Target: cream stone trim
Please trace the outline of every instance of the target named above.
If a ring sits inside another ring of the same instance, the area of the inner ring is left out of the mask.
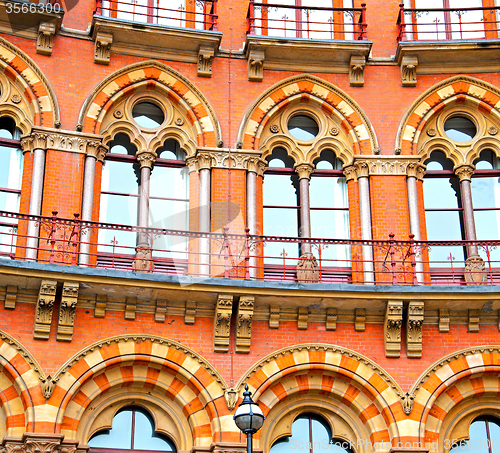
[[[402,175],[406,176],[412,165],[420,163],[421,159],[419,156],[374,156],[354,155],[354,164],[362,163],[366,163],[368,167],[368,175],[385,176],[385,175],[392,176],[398,176]]]
[[[267,166],[267,162],[261,158],[259,151],[249,150],[230,150],[227,148],[221,148],[199,147],[196,152],[193,158],[197,166],[197,170],[204,168],[216,168],[244,170],[255,172],[261,177],[264,173],[265,167]],[[231,165],[228,165],[230,160]]]

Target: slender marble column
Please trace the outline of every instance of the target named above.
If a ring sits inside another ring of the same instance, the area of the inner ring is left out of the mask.
[[[471,183],[471,178],[474,172],[474,167],[469,165],[463,165],[456,168],[455,172],[460,181],[460,189],[463,212],[465,232],[465,239],[469,241],[476,241],[476,234],[472,200]],[[476,257],[478,256],[478,248],[476,244],[467,246],[467,258]]]
[[[151,169],[156,156],[153,152],[146,151],[137,154],[137,158],[140,163],[141,178],[139,204],[139,227],[146,228],[149,226],[149,208],[150,186]],[[145,232],[138,233],[137,244],[138,248],[144,248],[148,249],[151,245],[148,234]]]
[[[425,167],[418,163],[410,163],[407,168],[407,189],[410,224],[410,231],[414,236],[415,241],[421,241],[420,229],[419,212],[417,188],[417,180],[422,178],[425,171]],[[416,264],[415,269],[417,280],[420,285],[423,281],[423,263],[420,255],[415,257]]]
[[[211,231],[211,168],[203,168],[199,170],[200,186],[200,214],[199,218],[200,224],[200,232],[207,233]],[[207,238],[201,238],[199,244],[200,245],[199,250],[200,253],[199,258],[200,268],[199,272],[202,277],[210,277],[210,240]]]
[[[310,180],[310,176],[314,169],[312,165],[308,163],[304,163],[295,166],[295,170],[299,176],[300,204],[300,216],[301,220],[300,237],[307,238],[311,238],[310,206],[309,186]],[[307,253],[311,253],[311,243],[303,243],[301,246],[301,255]]]

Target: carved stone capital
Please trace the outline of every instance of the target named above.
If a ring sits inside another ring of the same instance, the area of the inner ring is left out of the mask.
[[[248,172],[252,172],[257,174],[259,176],[263,176],[264,173],[267,165],[266,161],[258,157],[252,157],[252,156],[246,158],[246,168]]]
[[[254,309],[254,296],[240,296],[238,307],[236,330],[236,353],[249,353],[251,344],[251,335],[252,321]]]
[[[357,179],[357,174],[356,167],[352,164],[344,167],[343,168],[343,173],[346,179],[346,182]]]
[[[349,68],[349,80],[350,86],[364,86],[364,70],[366,63],[366,58],[363,56],[351,56]]]
[[[59,316],[57,332],[57,341],[71,341],[72,339],[77,302],[78,299],[79,283],[69,282],[64,282],[63,287],[61,301],[59,311]]]
[[[367,161],[358,160],[354,162],[354,166],[356,171],[356,178],[367,177],[369,176],[370,170],[369,165]]]
[[[386,357],[400,357],[401,343],[401,330],[403,322],[403,301],[388,301],[385,314],[384,331],[384,335],[385,353]]]
[[[105,145],[103,145],[100,141],[96,140],[88,140],[86,144],[86,155],[94,157],[97,161],[104,162],[106,155],[109,148]]]
[[[139,151],[136,155],[138,161],[139,161],[141,169],[144,167],[147,167],[151,169],[153,164],[155,161],[156,157],[157,157],[155,152],[147,150],[141,150],[143,151]]]
[[[424,302],[418,301],[410,301],[408,309],[408,314],[406,326],[407,354],[407,358],[421,358],[422,354],[422,329],[424,318]]]
[[[198,157],[196,156],[192,156],[187,158],[186,159],[186,164],[188,167],[189,173],[196,172],[198,171]]]
[[[248,56],[248,81],[261,82],[263,79],[263,68],[265,57],[265,51],[260,49],[251,49]]]
[[[95,42],[94,55],[94,63],[104,65],[109,65],[110,61],[110,52],[113,40],[113,35],[109,33],[99,32],[98,31]]]
[[[25,136],[21,138],[21,142],[20,143],[23,153],[28,152],[32,152],[34,151],[33,142],[34,140],[32,136]]]
[[[232,312],[233,296],[229,295],[219,294],[216,307],[214,321],[214,352],[228,352],[230,332],[230,327]]]
[[[197,72],[198,77],[206,77],[210,78],[212,75],[212,63],[215,53],[214,48],[207,46],[200,46],[198,53]]]
[[[278,329],[279,327],[280,313],[280,307],[277,305],[271,305],[270,307],[269,328],[274,329]]]
[[[47,340],[49,339],[52,316],[53,309],[56,293],[57,285],[57,281],[47,280],[42,280],[38,295],[34,331],[34,339]]]
[[[468,180],[470,181],[472,176],[474,173],[474,167],[471,165],[467,164],[463,164],[456,167],[455,167],[454,171],[460,182],[465,181],[463,180]]]
[[[198,170],[207,169],[211,169],[212,167],[212,158],[210,153],[208,152],[198,152],[197,155],[198,163],[197,161],[198,169]]]
[[[311,174],[313,173],[314,169],[313,165],[309,163],[300,163],[294,165],[294,169],[297,174],[298,174],[299,178],[299,180],[302,179],[310,179]]]
[[[407,87],[413,87],[417,85],[417,72],[416,74],[418,63],[418,58],[415,56],[403,56],[401,64],[401,80],[402,86]]]
[[[32,150],[39,149],[41,149],[46,150],[48,146],[48,137],[49,137],[47,133],[44,133],[35,131],[31,133],[32,141]]]
[[[425,174],[426,166],[422,164],[416,162],[412,162],[407,165],[406,171],[408,176],[410,177],[414,177],[418,180],[423,180],[423,178]]]
[[[39,27],[37,39],[37,46],[36,51],[38,54],[50,56],[52,54],[53,44],[53,39],[56,31],[56,27],[55,22],[40,22]]]

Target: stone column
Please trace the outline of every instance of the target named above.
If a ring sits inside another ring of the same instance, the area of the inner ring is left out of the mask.
[[[103,162],[106,154],[107,148],[98,141],[88,141],[86,147],[86,155],[84,171],[84,177],[81,220],[84,222],[92,220],[93,202],[95,187],[95,171],[96,161]],[[84,267],[88,266],[90,253],[91,229],[83,227],[81,231],[80,238],[79,261],[79,265]]]
[[[44,180],[45,158],[48,134],[38,132],[34,132],[20,141],[24,152],[32,150],[33,156],[32,180],[31,187],[31,192],[29,214],[35,216],[41,215],[42,200]],[[39,222],[34,221],[30,221],[28,225],[26,249],[26,260],[34,262],[37,258],[38,250]]]
[[[251,235],[257,235],[257,176],[263,176],[266,166],[266,162],[260,158],[254,157],[250,157],[247,161],[246,197],[247,209],[247,226]],[[249,272],[251,278],[256,278],[257,274],[257,261],[255,256],[251,256],[249,262]],[[250,248],[253,244],[249,244]]]
[[[372,240],[371,202],[370,199],[369,174],[369,165],[365,162],[361,161],[353,163],[356,170],[359,193],[360,212],[361,238],[364,241]],[[365,284],[374,284],[374,274],[373,253],[373,249],[371,245],[363,245],[362,250],[363,266],[364,280]]]
[[[471,241],[476,241],[476,235],[472,201],[471,184],[471,178],[474,172],[474,167],[470,165],[464,164],[455,168],[455,173],[459,179],[460,183],[460,189],[463,212],[465,233],[465,239]],[[478,255],[478,250],[477,245],[471,245],[467,247],[467,259]]]
[[[139,228],[147,228],[149,225],[149,207],[150,185],[150,179],[152,166],[156,158],[156,154],[152,151],[144,150],[137,153],[137,159],[140,164],[141,178],[139,204],[139,220],[138,224]],[[153,270],[152,256],[151,251],[151,245],[149,235],[146,231],[140,231],[137,236],[136,258],[133,263],[133,267],[135,271],[140,271],[145,272]]]
[[[211,231],[211,157],[209,153],[201,152],[197,154],[198,161],[198,165],[200,185],[199,212],[199,232],[208,233]],[[199,247],[199,273],[201,277],[210,277],[210,242],[209,238],[200,238]]]
[[[410,224],[410,231],[414,236],[415,241],[421,241],[420,229],[419,212],[417,186],[417,180],[422,180],[425,173],[425,166],[418,163],[409,163],[407,167],[407,189]],[[415,256],[416,264],[415,269],[417,280],[419,284],[423,282],[423,264],[421,255]]]
[[[310,206],[309,187],[310,177],[314,169],[313,165],[309,163],[302,163],[294,166],[294,169],[299,177],[300,205],[300,211],[301,227],[299,233],[300,237],[311,238]],[[311,253],[311,244],[307,243],[301,244],[301,257],[307,253]]]

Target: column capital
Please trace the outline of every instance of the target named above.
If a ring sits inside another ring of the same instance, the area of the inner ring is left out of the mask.
[[[357,178],[357,174],[355,166],[352,164],[348,165],[343,167],[343,173],[346,179],[346,182],[353,180],[355,181]]]
[[[425,176],[426,166],[424,165],[416,162],[412,162],[407,165],[406,171],[408,177],[414,177],[418,180],[423,180],[424,174]]]
[[[200,152],[200,150],[197,154],[197,160],[198,170],[207,169],[211,170],[212,166],[212,157],[210,153],[211,152]]]
[[[464,164],[457,166],[453,169],[460,182],[467,180],[470,181],[475,169],[473,165],[467,164]]]
[[[153,164],[154,163],[157,156],[155,155],[157,154],[152,151],[146,150],[140,150],[136,155],[138,161],[139,161],[142,170],[143,167],[147,167],[151,169]]]
[[[299,180],[303,179],[307,179],[309,180],[311,175],[314,170],[314,166],[312,164],[305,162],[297,164],[295,164],[294,167],[295,172],[299,175]]]
[[[354,162],[355,172],[356,170],[356,176],[358,179],[364,177],[368,177],[370,172],[370,169],[368,163],[369,162],[358,160]]]
[[[98,161],[103,162],[107,152],[109,150],[108,146],[104,145],[98,140],[88,140],[86,144],[86,155],[94,157]]]
[[[255,173],[259,176],[263,176],[264,173],[267,166],[267,162],[264,160],[258,157],[248,157],[245,162],[247,171]]]

